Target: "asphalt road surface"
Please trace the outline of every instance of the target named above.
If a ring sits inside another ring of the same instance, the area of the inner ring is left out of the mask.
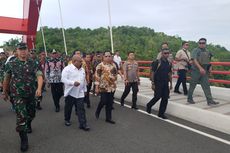
[[[222,142],[202,135],[175,125],[160,119],[145,114],[126,107],[121,107],[116,104],[114,105],[115,109],[113,112],[113,119],[116,123],[115,126],[105,122],[105,113],[103,109],[98,120],[96,119],[94,115],[96,107],[99,101],[98,97],[91,96],[92,107],[86,110],[88,124],[91,128],[89,132],[82,131],[78,127],[78,121],[73,109],[71,120],[72,125],[67,128],[64,124],[64,113],[63,109],[64,103],[64,98],[61,99],[61,111],[58,113],[55,112],[53,102],[51,98],[50,92],[46,92],[42,104],[43,110],[37,112],[36,117],[32,125],[33,129],[33,133],[29,135],[29,148],[28,152],[35,153],[230,153],[230,145]],[[16,153],[20,152],[20,143],[18,133],[15,132],[15,113],[10,108],[11,104],[0,100],[0,153]],[[169,119],[179,123],[202,131],[218,137],[227,141],[228,143],[230,140],[230,135],[222,133],[181,120],[169,115]]]

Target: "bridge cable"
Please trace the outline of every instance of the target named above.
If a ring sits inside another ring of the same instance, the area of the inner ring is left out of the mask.
[[[38,4],[38,0],[36,0],[37,7],[39,16],[40,23],[40,27],[42,35],[43,43],[46,56],[47,56],[47,52],[45,39],[43,27],[42,22],[42,18],[40,14],[40,9]]]
[[[66,43],[65,34],[63,23],[62,13],[60,0],[58,0],[59,4],[59,10],[61,23],[62,29],[63,38],[65,51],[66,55],[68,54],[67,51],[67,47]]]
[[[112,27],[111,16],[110,4],[110,0],[107,0],[108,6],[108,10],[109,24],[110,34],[111,46],[111,50],[113,54],[114,52],[113,39]]]

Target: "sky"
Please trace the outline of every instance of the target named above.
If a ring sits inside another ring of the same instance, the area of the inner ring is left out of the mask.
[[[163,32],[169,35],[181,37],[184,40],[198,41],[199,38],[203,37],[207,38],[208,43],[217,44],[225,47],[230,51],[230,0],[174,0],[110,0],[111,16],[113,26],[120,26],[125,25],[141,27],[148,27],[153,29],[157,32]],[[109,25],[108,10],[108,0],[60,0],[63,19],[64,28],[74,27],[89,28],[95,29],[101,27],[106,27]],[[42,25],[52,27],[61,27],[61,24],[58,0],[43,0],[40,16],[42,20]],[[0,12],[0,16],[18,17],[21,18],[23,11],[23,0],[1,0]],[[16,35],[0,34],[0,44]]]

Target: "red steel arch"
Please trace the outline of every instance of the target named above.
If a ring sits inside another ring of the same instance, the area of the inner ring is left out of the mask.
[[[37,27],[39,18],[39,14],[38,10],[40,10],[42,2],[42,0],[23,0],[23,18],[18,18],[6,17],[0,16],[0,33],[20,34],[22,35],[23,41],[27,43],[29,49],[31,49],[35,47],[35,43],[36,37]]]

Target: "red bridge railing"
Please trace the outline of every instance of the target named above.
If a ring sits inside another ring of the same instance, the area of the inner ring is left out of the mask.
[[[153,61],[138,61],[139,67],[139,72],[140,76],[149,77],[150,73],[150,66],[152,62]],[[212,69],[211,74],[216,75],[216,74],[223,75],[230,75],[230,71],[213,70]],[[214,79],[209,79],[209,82],[216,83],[226,84],[230,84],[230,80],[226,80]],[[230,68],[230,62],[211,62],[212,66],[229,66]],[[179,77],[175,74],[173,74],[173,78],[177,78]],[[176,70],[178,69],[173,69],[174,72],[178,71]],[[176,62],[173,62],[173,64],[176,64]],[[188,78],[189,80],[189,77]]]

